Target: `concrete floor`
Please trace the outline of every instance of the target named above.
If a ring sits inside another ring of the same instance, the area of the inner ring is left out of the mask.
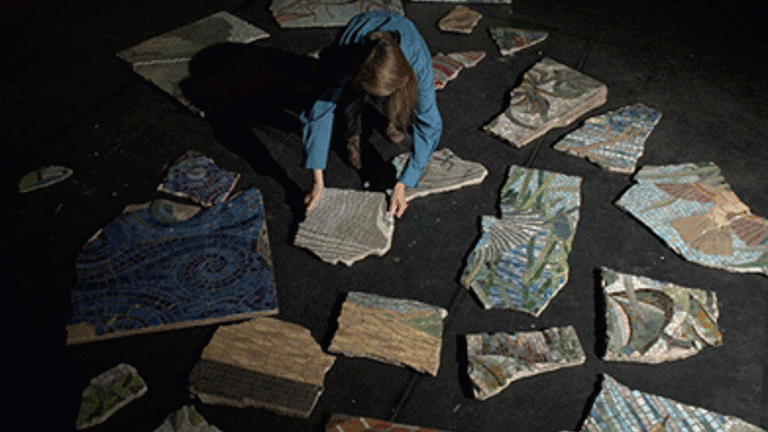
[[[112,0],[63,2],[14,0],[0,5],[0,20],[4,31],[1,100],[2,147],[5,242],[11,276],[6,349],[19,383],[7,376],[11,393],[30,425],[60,430],[73,429],[81,394],[90,378],[122,361],[136,366],[148,384],[149,392],[93,431],[152,431],[170,411],[190,403],[185,380],[216,326],[160,333],[65,348],[64,322],[70,317],[69,291],[75,282],[73,259],[84,242],[128,204],[150,200],[167,166],[188,149],[203,151],[224,168],[242,173],[240,187],[257,186],[264,194],[280,303],[279,318],[305,326],[327,348],[341,295],[352,290],[416,299],[448,309],[440,372],[436,378],[373,361],[340,357],[326,376],[326,389],[309,421],[284,417],[262,410],[196,406],[207,419],[225,432],[264,430],[319,430],[332,412],[348,413],[456,431],[549,431],[578,429],[595,396],[601,373],[608,373],[628,386],[734,416],[767,428],[768,278],[760,275],[733,274],[686,262],[640,224],[611,203],[631,184],[628,176],[608,173],[585,161],[552,150],[551,144],[578,125],[555,129],[520,151],[482,132],[479,128],[506,107],[508,92],[532,64],[547,55],[609,85],[609,101],[592,114],[639,102],[662,110],[663,118],[649,139],[641,165],[711,160],[720,166],[729,184],[756,215],[768,216],[768,55],[764,13],[759,6],[740,2],[558,0],[545,2],[515,0],[512,16],[504,5],[470,5],[486,16],[470,36],[441,33],[434,23],[454,6],[446,3],[406,3],[405,9],[435,53],[481,48],[490,54],[476,68],[465,70],[437,96],[445,124],[441,146],[485,165],[491,173],[481,185],[415,201],[397,227],[391,251],[382,258],[369,258],[349,268],[325,264],[304,250],[292,246],[292,232],[299,217],[289,203],[311,183],[309,173],[300,167],[302,154],[296,121],[266,118],[260,110],[241,114],[242,129],[225,140],[215,137],[213,124],[196,116],[133,73],[114,53],[141,41],[224,9],[271,33],[272,37],[257,43],[301,54],[330,44],[337,29],[280,30],[270,15],[267,0]],[[497,214],[498,192],[510,163],[582,176],[582,213],[570,258],[570,281],[539,318],[511,311],[486,311],[456,280],[478,236],[480,215]],[[602,266],[718,292],[725,345],[688,359],[654,366],[603,362],[594,350],[602,335],[595,269]],[[487,401],[475,401],[467,392],[462,335],[474,332],[514,331],[574,324],[587,354],[586,365],[525,379]],[[507,25],[549,30],[549,40],[513,57],[501,57],[487,34],[487,27]],[[25,195],[16,193],[16,182],[25,172],[49,164],[70,166],[76,173],[69,181]],[[334,154],[326,174],[329,186],[357,187],[358,177]],[[265,154],[264,147],[283,169],[263,169]]]

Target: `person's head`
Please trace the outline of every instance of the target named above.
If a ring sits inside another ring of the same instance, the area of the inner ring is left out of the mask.
[[[356,66],[352,76],[352,86],[358,90],[374,96],[387,97],[384,106],[385,114],[391,123],[399,129],[404,131],[410,126],[413,113],[418,101],[418,85],[417,78],[399,46],[399,34],[391,32],[374,32],[369,35],[362,61]]]

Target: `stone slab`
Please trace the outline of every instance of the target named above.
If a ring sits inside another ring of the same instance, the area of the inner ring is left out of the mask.
[[[448,314],[445,309],[413,300],[387,298],[379,295],[356,292],[350,292],[342,307],[338,322],[338,328],[329,347],[329,352],[340,353],[350,357],[363,357],[401,366],[409,366],[416,370],[436,376],[440,365],[440,353],[442,344],[443,320]]]
[[[185,406],[180,409],[172,413],[166,418],[161,426],[154,430],[154,432],[222,432],[216,426],[210,425],[202,415],[197,412],[194,406]]]
[[[687,260],[704,266],[723,269],[731,272],[768,274],[768,220],[753,214],[747,205],[740,201],[725,180],[718,166],[712,163],[704,162],[661,166],[644,166],[634,177],[635,183],[616,201],[616,205],[643,223],[677,253]]]
[[[341,2],[334,0],[273,0],[270,9],[278,24],[284,28],[313,27],[339,27],[344,26],[355,16],[361,13],[376,10],[381,10],[404,15],[403,6],[401,0],[354,0]]]
[[[545,329],[544,331],[519,332],[512,334],[502,333],[488,334],[484,333],[466,335],[468,362],[468,372],[472,385],[474,394],[477,399],[484,400],[496,395],[506,388],[514,381],[531,376],[563,368],[576,366],[584,363],[586,358],[575,330],[572,326]]]
[[[524,74],[522,84],[511,92],[509,107],[501,114],[484,127],[485,131],[519,148],[524,146],[554,128],[566,126],[591,110],[605,103],[607,99],[607,87],[595,79],[548,58],[544,58]]]
[[[197,152],[190,150],[183,155],[170,167],[166,176],[156,190],[180,197],[187,198],[203,206],[210,207],[216,203],[225,201],[235,186],[241,174],[220,169],[213,160]]]
[[[83,391],[79,414],[76,423],[76,428],[80,430],[91,427],[104,422],[113,414],[122,407],[144,395],[149,389],[134,367],[125,363],[121,363],[92,379],[89,386]]]
[[[407,187],[405,194],[408,201],[415,198],[455,190],[463,187],[480,184],[488,176],[488,171],[482,164],[461,159],[449,149],[445,148],[435,151],[431,156],[422,172],[417,188]],[[407,165],[410,153],[404,153],[395,157],[392,162],[395,168],[398,178]]]
[[[519,51],[543,42],[548,37],[548,33],[544,31],[530,30],[526,29],[499,27],[489,28],[490,35],[494,40],[502,55],[510,56]]]
[[[401,424],[377,419],[340,414],[334,414],[326,425],[326,432],[448,432],[431,428]]]
[[[438,21],[438,28],[443,31],[467,34],[470,34],[476,26],[482,17],[482,14],[468,7],[462,5],[458,5]]]

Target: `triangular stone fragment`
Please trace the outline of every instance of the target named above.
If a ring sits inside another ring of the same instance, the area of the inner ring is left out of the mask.
[[[304,221],[300,223],[294,242],[296,246],[309,249],[324,261],[333,264],[341,262],[349,266],[355,262],[373,254],[382,256],[390,249],[394,228],[394,218],[387,208],[386,197],[383,193],[326,188],[315,206],[308,212]]]
[[[548,37],[548,33],[544,31],[497,27],[489,29],[491,35],[499,48],[502,55],[511,55],[516,52],[525,49],[542,42]]]
[[[447,147],[434,152],[423,170],[417,187],[413,188],[406,188],[405,196],[407,200],[437,193],[445,192],[472,185],[480,184],[488,174],[488,170],[480,163],[467,161],[459,158]],[[393,162],[398,177],[408,164],[409,153],[404,153],[395,157]]]
[[[76,429],[84,429],[102,423],[118,410],[146,393],[148,388],[144,381],[139,375],[135,368],[125,363],[121,363],[91,380],[89,386],[83,391],[80,409],[76,423]]]
[[[468,7],[462,5],[458,5],[442,18],[439,20],[438,25],[439,29],[443,31],[470,34],[483,16],[478,12],[473,10]]]
[[[178,410],[172,413],[166,418],[161,426],[154,430],[154,432],[223,432],[215,426],[208,424],[205,418],[195,410],[195,406],[185,406]]]
[[[506,141],[517,147],[523,147],[553,128],[565,126],[571,123],[587,112],[605,103],[608,89],[605,85],[590,77],[546,57],[536,64],[524,74],[522,84],[511,92],[510,105],[503,113],[484,127],[485,131]]]
[[[586,358],[574,328],[569,326],[546,329],[542,331],[520,332],[513,334],[502,333],[488,334],[470,334],[466,336],[468,356],[468,372],[476,399],[484,400],[497,394],[506,388],[515,380],[568,367],[576,366],[584,363]]]

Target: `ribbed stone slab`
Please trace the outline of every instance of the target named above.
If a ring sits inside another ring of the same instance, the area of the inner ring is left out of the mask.
[[[461,159],[449,149],[444,148],[434,152],[431,156],[421,175],[418,186],[414,188],[406,188],[406,199],[409,200],[427,195],[455,190],[464,187],[482,183],[489,172],[482,164]],[[410,153],[404,153],[394,158],[393,163],[398,177],[407,164]]]

